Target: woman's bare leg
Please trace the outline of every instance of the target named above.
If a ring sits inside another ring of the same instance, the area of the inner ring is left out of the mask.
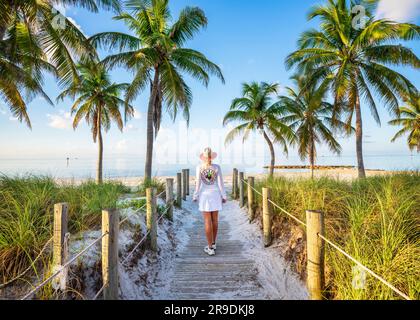
[[[203,214],[205,226],[205,231],[208,244],[210,248],[213,243],[213,232],[212,217],[212,213],[208,212],[204,212]]]
[[[212,225],[213,239],[213,243],[211,244],[215,244],[216,242],[217,237],[218,233],[218,226],[219,212],[216,211],[211,213]]]

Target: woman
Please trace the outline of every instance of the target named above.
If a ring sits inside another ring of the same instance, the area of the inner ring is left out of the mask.
[[[206,148],[200,157],[203,163],[196,168],[196,189],[193,198],[193,202],[199,201],[199,209],[203,214],[205,225],[206,236],[208,244],[204,249],[205,253],[211,256],[215,255],[216,247],[216,241],[218,230],[218,215],[222,208],[222,204],[227,202],[227,198],[224,186],[222,171],[219,165],[211,163],[218,156],[210,148]]]

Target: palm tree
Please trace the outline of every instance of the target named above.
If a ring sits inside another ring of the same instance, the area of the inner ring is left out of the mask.
[[[12,0],[0,2],[0,72],[2,76],[0,80],[0,96],[8,105],[13,115],[31,127],[30,120],[27,113],[27,102],[40,93],[50,104],[53,104],[42,89],[44,71],[50,72],[60,80],[60,84],[68,85],[77,78],[77,74],[74,59],[85,57],[93,55],[95,51],[81,31],[76,27],[74,23],[65,17],[55,9],[54,5],[73,5],[85,8],[97,13],[99,6],[106,9],[120,10],[119,0],[62,0],[22,1]],[[61,24],[56,22],[61,20]]]
[[[172,24],[170,22],[172,18],[168,5],[168,0],[135,0],[127,2],[127,7],[132,13],[124,13],[114,18],[125,22],[134,35],[130,35],[117,32],[108,32],[97,34],[90,39],[94,45],[112,49],[117,48],[120,53],[108,57],[103,61],[108,67],[122,66],[136,73],[126,95],[126,101],[131,102],[150,82],[150,94],[147,117],[147,148],[146,152],[145,181],[151,180],[154,139],[159,132],[162,115],[162,107],[164,103],[169,114],[175,121],[177,114],[181,111],[188,123],[189,117],[189,112],[192,102],[192,93],[181,73],[185,73],[200,81],[207,87],[209,80],[209,75],[215,75],[225,82],[220,67],[210,61],[201,53],[192,49],[184,48],[185,42],[193,37],[199,30],[207,25],[207,18],[201,9],[194,7],[188,7],[182,10],[177,21]]]
[[[76,129],[83,117],[92,128],[93,140],[98,143],[99,154],[97,168],[97,176],[96,180],[99,185],[103,180],[103,143],[102,130],[109,131],[112,120],[116,123],[119,129],[123,131],[123,119],[119,108],[124,108],[125,121],[134,113],[133,107],[120,98],[122,92],[128,88],[129,84],[123,83],[119,84],[111,83],[110,78],[102,64],[91,61],[86,61],[81,63],[78,67],[80,82],[74,83],[69,86],[58,96],[57,100],[63,100],[66,96],[75,100],[71,111],[74,116],[73,128]]]
[[[380,124],[380,119],[374,97],[375,93],[390,112],[398,114],[399,99],[405,92],[412,92],[416,89],[409,80],[391,68],[391,66],[412,66],[416,68],[420,66],[419,60],[412,50],[399,44],[391,44],[398,40],[411,40],[419,38],[420,28],[414,24],[398,23],[382,19],[378,20],[373,17],[367,5],[367,11],[366,26],[362,29],[354,28],[353,23],[356,16],[350,11],[355,1],[339,0],[328,0],[328,5],[316,5],[309,14],[309,19],[319,18],[322,24],[319,30],[315,29],[304,32],[299,39],[299,49],[288,56],[285,62],[288,68],[296,66],[299,73],[309,74],[311,79],[308,84],[324,80],[331,81],[331,89],[334,96],[336,109],[346,104],[350,109],[348,121],[351,124],[354,114],[356,118],[356,150],[358,162],[358,173],[361,178],[365,177],[365,173],[363,157],[363,136],[361,103],[362,99],[366,102],[375,120]]]
[[[288,123],[294,131],[296,135],[299,156],[303,160],[309,159],[311,171],[311,176],[313,179],[316,154],[317,156],[316,144],[325,142],[333,153],[341,154],[341,147],[334,136],[334,130],[339,129],[341,132],[348,128],[346,124],[337,119],[332,118],[334,109],[334,105],[324,100],[328,90],[328,85],[324,84],[319,86],[306,87],[307,80],[305,77],[293,76],[292,79],[296,83],[297,90],[290,88],[286,88],[288,96],[280,96],[280,103],[286,107],[286,115],[281,118],[282,122]]]
[[[279,143],[283,148],[284,153],[287,154],[288,150],[288,144],[294,141],[294,134],[291,128],[281,121],[280,117],[284,115],[285,109],[283,105],[278,101],[273,102],[272,96],[278,94],[278,84],[259,83],[253,82],[248,84],[244,82],[242,90],[242,97],[233,100],[229,111],[226,115],[223,121],[224,126],[233,121],[244,122],[229,132],[224,143],[229,144],[239,135],[243,135],[243,143],[248,138],[251,131],[255,130],[259,130],[269,146],[271,157],[270,176],[273,176],[275,163],[275,158],[274,143]]]
[[[392,142],[404,135],[408,134],[407,142],[409,147],[411,151],[417,149],[417,152],[420,152],[420,95],[418,91],[412,95],[405,97],[404,101],[406,105],[399,108],[399,112],[400,116],[396,119],[390,121],[389,124],[394,125],[403,126],[403,128],[393,137]]]

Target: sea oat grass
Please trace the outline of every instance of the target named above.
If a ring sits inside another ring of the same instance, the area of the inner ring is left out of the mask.
[[[414,299],[420,299],[420,173],[403,173],[389,176],[378,176],[349,182],[326,178],[316,179],[290,179],[278,178],[262,180],[257,183],[258,190],[265,186],[272,188],[272,198],[278,205],[305,222],[305,209],[321,210],[325,213],[326,233],[327,237],[359,261]],[[398,295],[376,279],[369,275],[363,276],[351,261],[333,248],[326,245],[326,260],[328,272],[326,285],[328,297],[339,299],[401,299]],[[280,211],[275,209],[275,215],[285,216],[280,221],[288,221],[292,224],[296,223],[289,219]],[[259,196],[258,203],[262,202]]]

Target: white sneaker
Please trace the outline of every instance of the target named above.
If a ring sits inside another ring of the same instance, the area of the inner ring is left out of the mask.
[[[214,256],[215,254],[215,250],[212,248],[208,246],[207,245],[204,249],[204,252],[208,254],[210,256]]]
[[[211,250],[212,249],[216,251],[217,247],[216,244],[214,244],[211,246]]]

